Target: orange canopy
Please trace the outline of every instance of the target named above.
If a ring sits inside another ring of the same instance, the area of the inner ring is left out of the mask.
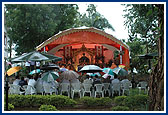
[[[83,44],[88,48],[93,48],[96,46],[94,45],[101,46],[102,46],[108,50],[111,50],[111,52],[114,48],[118,50],[119,52],[121,46],[124,53],[122,60],[123,64],[125,64],[127,68],[128,66],[129,68],[129,47],[121,41],[112,36],[113,35],[108,34],[101,30],[91,27],[82,27],[80,28],[74,28],[63,31],[53,36],[47,40],[43,42],[43,43],[36,47],[36,50],[40,51],[44,51],[44,50],[48,51],[48,53],[54,54],[58,56],[58,55],[62,55],[61,53],[57,53],[65,46],[69,46],[68,45],[72,46],[73,49],[80,48],[82,45]],[[108,55],[108,56],[112,56],[111,53],[107,53],[103,55],[105,56]]]

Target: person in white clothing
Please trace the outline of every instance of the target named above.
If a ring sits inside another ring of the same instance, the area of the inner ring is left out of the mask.
[[[35,87],[36,83],[37,83],[33,78],[33,76],[31,76],[28,82],[28,85]]]
[[[112,84],[115,83],[120,83],[120,80],[118,79],[116,74],[115,73],[114,78],[111,82]]]
[[[36,83],[35,88],[36,86],[37,93],[40,93],[44,92],[43,83],[43,79],[42,81],[40,74],[39,76]]]
[[[88,78],[90,77],[87,75],[85,80],[82,82],[85,84],[92,84],[92,80]]]
[[[13,82],[13,85],[19,85],[19,83],[21,80],[20,81],[19,76],[16,76],[16,78]]]

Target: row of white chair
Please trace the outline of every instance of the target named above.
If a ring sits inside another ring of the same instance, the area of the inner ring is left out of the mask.
[[[74,83],[71,84],[67,83],[59,83],[61,84],[57,87],[52,87],[56,89],[52,93],[50,89],[51,87],[46,85],[47,86],[43,87],[44,89],[44,91],[41,91],[40,87],[35,88],[31,86],[27,85],[26,85],[22,87],[18,85],[14,85],[10,84],[9,94],[20,94],[31,95],[39,93],[44,94],[48,94],[52,95],[53,93],[57,94],[61,94],[61,95],[65,92],[67,92],[68,96],[74,98],[74,94],[77,93],[78,93],[80,97],[85,96],[87,92],[90,96],[96,97],[98,95],[96,94],[101,94],[102,97],[107,94],[108,91],[109,96],[113,96],[115,92],[118,92],[119,95],[121,95],[121,90],[123,96],[127,90],[129,95],[130,93],[130,88],[132,88],[132,86],[131,82],[126,82],[124,83],[117,83],[109,84],[111,83],[95,84],[94,88],[93,86],[92,88],[92,84],[88,84]],[[147,82],[139,82],[139,84],[137,86],[139,90],[139,94],[143,88],[144,89],[146,93]],[[20,89],[26,90],[24,91],[20,91]]]

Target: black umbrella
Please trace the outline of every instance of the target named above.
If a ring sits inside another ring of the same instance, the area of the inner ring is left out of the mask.
[[[47,64],[49,65],[44,65],[39,69],[44,70],[54,70],[55,69],[60,70],[60,67],[58,65],[52,64]]]

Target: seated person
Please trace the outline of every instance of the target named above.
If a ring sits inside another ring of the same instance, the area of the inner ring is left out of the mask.
[[[13,81],[13,85],[19,85],[20,80],[18,75],[17,77],[16,75],[16,79]]]
[[[24,77],[21,77],[21,79],[19,83],[19,84],[21,87],[25,85],[27,85],[27,83],[24,79]]]
[[[92,80],[90,78],[89,80],[89,75],[86,75],[86,78],[83,82],[83,83],[88,84],[92,84]]]
[[[24,77],[21,77],[21,79],[19,83],[19,84],[21,87],[20,91],[24,91],[23,86],[26,85],[27,85],[27,83],[24,79]]]
[[[98,75],[95,75],[95,78],[93,82],[93,86],[96,84],[101,84],[101,82],[102,84],[101,79],[98,78]]]

